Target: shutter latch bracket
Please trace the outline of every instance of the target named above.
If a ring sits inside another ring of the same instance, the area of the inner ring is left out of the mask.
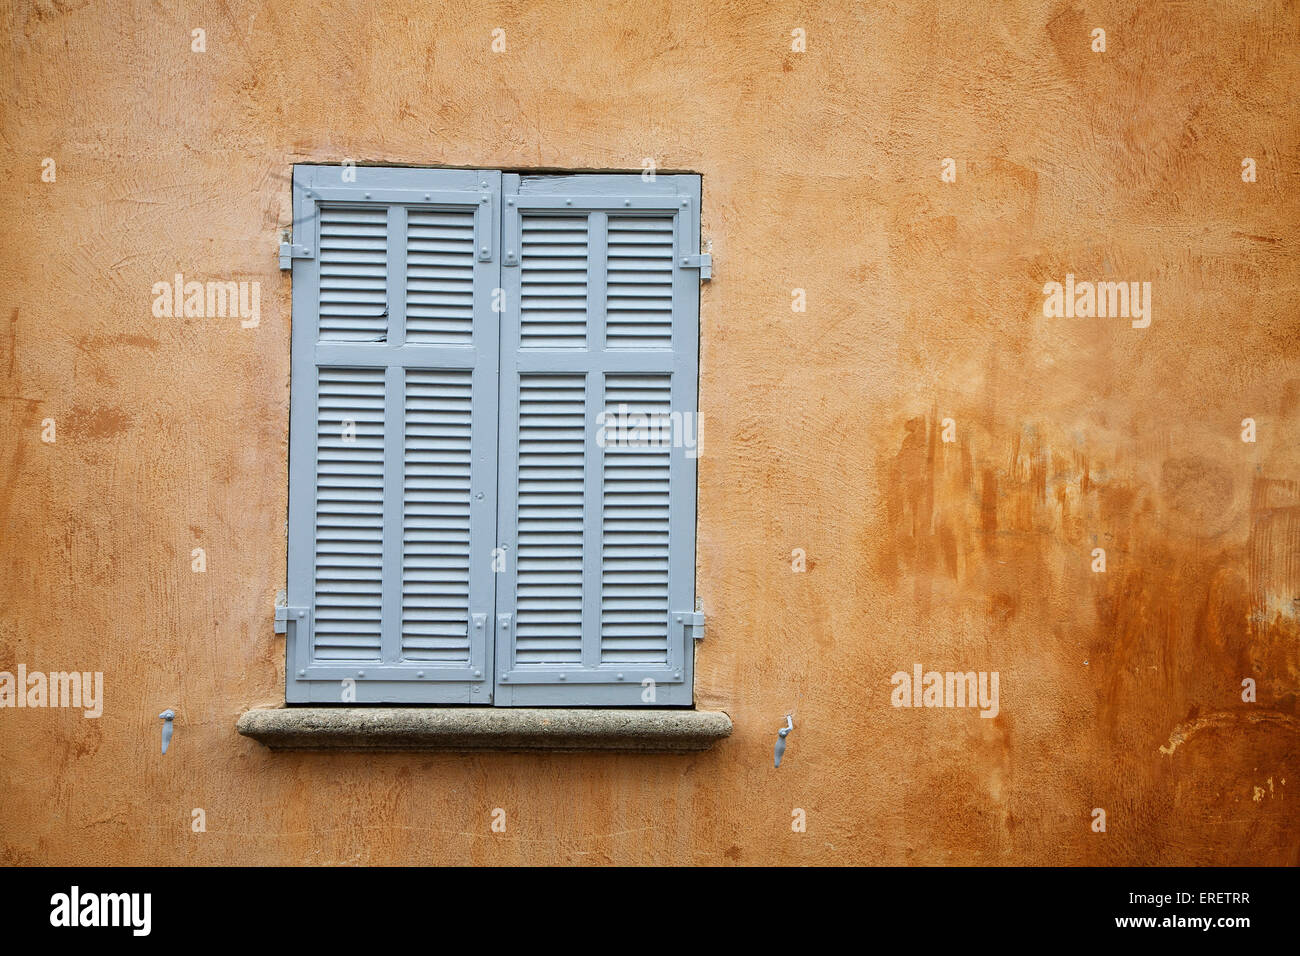
[[[315,258],[311,248],[299,243],[281,242],[279,249],[279,270],[289,270],[292,266],[292,259],[298,258],[307,259]]]
[[[702,640],[704,636],[705,616],[702,612],[676,612],[673,619],[682,625],[687,636],[697,640]]]
[[[680,256],[679,259],[680,265],[684,268],[690,268],[699,269],[701,281],[711,281],[711,273],[712,259],[711,254],[704,254]]]

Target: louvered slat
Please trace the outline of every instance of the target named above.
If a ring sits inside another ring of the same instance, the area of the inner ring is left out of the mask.
[[[315,496],[314,657],[319,660],[368,660],[380,657],[383,522],[384,414],[385,387],[383,369],[320,368],[317,425],[317,462]]]
[[[648,349],[671,349],[673,306],[673,218],[617,216],[611,215],[608,221],[607,338],[609,348]]]
[[[408,231],[406,283],[406,340],[410,342],[467,346],[472,344],[475,250],[474,213],[470,211],[412,209],[408,215]]]
[[[582,631],[582,574],[585,376],[536,374],[520,377],[518,451],[515,662],[519,664],[580,662]]]
[[[470,564],[471,424],[472,373],[468,370],[406,370],[403,506],[402,612],[402,658],[410,660],[464,663],[469,661],[468,613]]]
[[[609,435],[603,452],[602,495],[600,659],[602,663],[662,663],[668,659],[669,507],[671,440],[671,381],[668,375],[607,375],[605,383],[605,423],[632,422],[638,429]]]
[[[521,307],[520,345],[524,348],[584,348],[586,344],[588,229],[587,216],[571,216],[523,215],[521,223],[521,261],[520,265]]]
[[[322,340],[382,341],[386,338],[388,325],[386,272],[387,256],[387,211],[383,208],[350,207],[323,205],[320,212],[319,319],[319,335]]]

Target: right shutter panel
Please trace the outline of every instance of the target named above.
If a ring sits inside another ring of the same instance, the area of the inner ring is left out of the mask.
[[[500,534],[512,558],[498,588],[496,703],[551,706],[690,705],[694,647],[682,616],[694,611],[695,426],[698,342],[698,272],[683,267],[682,256],[698,253],[699,177],[667,176],[648,183],[637,176],[507,177],[504,181],[506,310],[502,330]],[[643,415],[664,429],[653,434],[627,434],[618,424],[638,423]]]

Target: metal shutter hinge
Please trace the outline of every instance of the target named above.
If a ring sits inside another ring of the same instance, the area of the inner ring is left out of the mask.
[[[480,202],[476,216],[475,238],[480,244],[478,248],[478,261],[484,262],[491,261],[493,257],[493,232],[492,221],[495,217],[493,213],[492,194],[484,191],[480,196]]]
[[[700,270],[701,274],[701,281],[711,281],[711,273],[712,259],[711,254],[705,254],[682,256],[680,258],[680,265],[684,268],[695,268]]]
[[[289,270],[292,266],[292,259],[298,258],[309,259],[314,258],[313,250],[305,245],[296,243],[282,242],[279,248],[279,270]]]
[[[305,623],[309,608],[303,607],[277,606],[275,610],[275,634],[287,634],[287,625],[290,620]]]
[[[674,617],[676,622],[682,624],[687,636],[697,640],[702,640],[704,636],[705,616],[702,612],[675,612]]]

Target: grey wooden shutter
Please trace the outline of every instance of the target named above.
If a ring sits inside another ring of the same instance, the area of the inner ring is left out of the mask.
[[[287,632],[288,702],[491,703],[493,646],[490,635],[493,611],[499,319],[492,302],[500,270],[500,172],[297,166],[294,174],[293,299],[288,600],[279,613]]]
[[[683,258],[699,253],[699,177],[594,175],[523,177],[503,176],[503,284],[506,294],[502,343],[498,535],[508,558],[497,587],[496,704],[580,706],[621,705],[688,705],[692,702],[695,516],[695,417],[697,401],[699,272]],[[649,444],[600,433],[600,412],[674,416],[681,427]]]

